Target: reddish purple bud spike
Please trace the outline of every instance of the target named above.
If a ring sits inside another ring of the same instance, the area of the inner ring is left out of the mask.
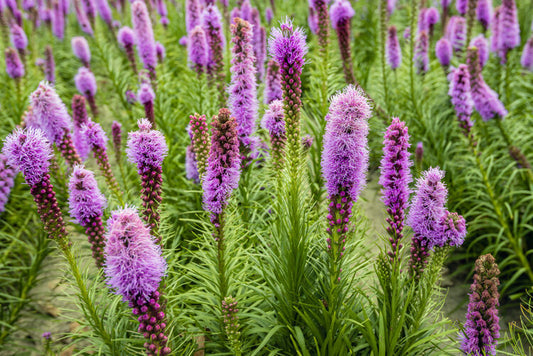
[[[387,62],[393,70],[397,69],[401,64],[402,59],[402,55],[400,46],[397,35],[397,31],[395,26],[390,26],[388,30],[387,42],[386,43],[387,58]]]

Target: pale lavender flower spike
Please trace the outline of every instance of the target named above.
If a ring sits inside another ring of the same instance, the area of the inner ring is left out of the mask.
[[[83,37],[79,36],[80,37],[73,37],[71,41],[72,50],[75,56],[82,62],[85,67],[89,68],[90,66],[91,54],[87,40]]]

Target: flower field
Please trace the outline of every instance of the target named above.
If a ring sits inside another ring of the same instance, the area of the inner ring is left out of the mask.
[[[533,355],[533,27],[533,1],[529,0],[51,0],[0,0],[0,45],[4,54],[0,74],[0,355],[385,355]]]

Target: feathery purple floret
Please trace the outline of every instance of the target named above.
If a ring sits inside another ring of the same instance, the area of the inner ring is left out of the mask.
[[[492,0],[477,0],[477,4],[476,15],[478,20],[481,24],[485,31],[486,30],[487,30],[490,26],[493,14]]]
[[[285,124],[284,117],[283,104],[282,100],[274,100],[269,104],[268,108],[265,113],[261,122],[261,127],[269,131],[270,135],[273,136],[280,137],[285,135]]]
[[[8,159],[8,164],[15,169],[22,172],[27,183],[31,186],[33,186],[41,182],[44,177],[48,175],[50,163],[53,153],[50,143],[45,137],[43,132],[40,129],[28,128],[26,129],[17,129],[4,140],[4,144],[2,152]]]
[[[199,75],[203,73],[206,69],[208,62],[208,51],[206,35],[204,29],[200,26],[195,26],[189,33],[188,43],[190,44],[187,48],[189,61],[195,70]]]
[[[400,65],[402,60],[401,48],[398,40],[396,27],[392,25],[389,27],[386,45],[387,62],[393,70],[397,69]]]
[[[332,98],[327,118],[326,129],[323,140],[322,169],[328,193],[330,197],[341,195],[343,191],[353,202],[357,201],[358,196],[364,186],[368,165],[368,152],[367,137],[369,128],[368,121],[371,115],[371,107],[362,90],[351,84]]]
[[[426,20],[426,14],[428,9],[426,8],[422,8],[419,13],[418,20],[417,29],[417,33],[420,34],[420,32],[424,31],[429,32],[429,26]]]
[[[460,15],[465,15],[467,10],[469,0],[456,0],[456,8]]]
[[[232,74],[231,83],[228,89],[229,95],[229,109],[237,121],[239,138],[241,144],[241,148],[249,149],[249,137],[255,130],[255,124],[257,117],[256,84],[254,63],[255,59],[251,42],[252,36],[252,28],[249,23],[241,19],[237,18],[231,26],[232,38],[234,45],[232,49],[232,66],[231,70]]]
[[[81,8],[87,16],[90,22],[94,27],[94,23],[96,15],[96,11],[95,7],[94,0],[81,0],[80,2],[82,6]]]
[[[455,246],[457,247],[462,245],[466,236],[467,232],[465,219],[457,213],[451,213],[447,210],[441,219],[440,223],[442,234],[440,241],[436,241],[436,246],[443,247],[444,245]]]
[[[453,53],[452,52],[452,47],[450,42],[446,37],[445,39],[444,37],[437,41],[435,49],[436,56],[439,62],[442,66],[446,68],[449,67]]]
[[[201,24],[205,32],[208,46],[208,51],[207,72],[211,82],[215,81],[219,94],[219,106],[225,106],[226,98],[224,64],[224,53],[225,41],[222,22],[222,17],[217,7],[213,5],[209,5],[203,10],[202,15]]]
[[[505,63],[507,59],[507,53],[514,48],[520,45],[520,30],[518,21],[516,4],[514,0],[503,0],[500,10],[499,23],[499,34],[498,45],[499,55],[503,63]]]
[[[118,295],[122,295],[124,301],[136,302],[139,300],[148,301],[153,293],[156,292],[162,279],[165,274],[167,265],[161,254],[161,248],[155,244],[150,234],[150,230],[146,227],[138,215],[135,209],[127,207],[113,212],[108,222],[108,232],[106,236],[107,242],[105,248],[106,259],[105,270],[108,285],[114,289]]]
[[[283,93],[281,85],[281,78],[280,67],[278,63],[273,59],[268,62],[266,75],[265,80],[265,87],[263,95],[264,97],[264,103],[268,104],[275,100],[279,100],[282,99]]]
[[[483,68],[488,60],[489,58],[489,52],[488,43],[483,34],[481,34],[471,40],[470,47],[476,47],[478,51],[479,58],[481,67]]]
[[[41,82],[38,87],[30,96],[30,103],[33,109],[33,114],[37,122],[38,128],[42,129],[45,135],[49,141],[56,143],[56,145],[60,145],[66,132],[69,132],[72,124],[66,107],[52,86],[45,82]]]
[[[241,10],[240,14],[242,19],[248,22],[251,22],[252,14],[252,9],[253,9],[251,5],[250,0],[243,0],[242,3],[240,10]]]
[[[14,185],[14,179],[17,173],[15,169],[8,164],[8,157],[0,152],[0,213],[5,211],[5,207],[8,201],[11,190]]]
[[[81,67],[78,71],[74,78],[76,87],[78,91],[82,94],[89,96],[95,96],[97,89],[96,80],[94,75],[89,69],[85,67]]]
[[[143,62],[144,68],[148,70],[152,81],[155,81],[156,77],[155,70],[157,63],[157,58],[153,30],[152,25],[147,8],[144,2],[140,0],[135,0],[131,6],[133,28],[137,42],[137,48],[139,56]]]
[[[82,125],[81,132],[86,138],[87,143],[91,149],[91,150],[95,151],[102,150],[106,151],[106,146],[108,139],[106,134],[99,123],[96,123],[89,120],[87,124]]]
[[[187,32],[190,32],[192,29],[201,24],[201,8],[200,4],[198,0],[186,0],[186,4],[185,6],[186,12],[186,16],[185,18],[186,22],[186,26]]]
[[[330,16],[333,29],[337,29],[341,21],[345,21],[350,19],[356,14],[352,7],[350,3],[346,0],[336,0],[334,4],[330,7]]]
[[[523,49],[523,52],[521,58],[521,65],[526,69],[530,71],[533,71],[533,37],[531,37],[526,43]]]
[[[73,37],[71,41],[72,50],[75,56],[82,62],[85,67],[90,67],[91,54],[87,40],[83,37],[79,36],[80,37]]]
[[[28,39],[23,29],[15,23],[12,23],[10,27],[11,39],[13,46],[18,50],[25,50],[28,45]]]
[[[314,9],[314,14],[317,28],[316,33],[318,40],[319,48],[321,52],[325,51],[329,40],[328,8],[328,4],[330,0],[309,0],[309,6]],[[348,21],[354,15],[345,14],[343,14],[348,17],[344,21]],[[351,8],[346,10],[348,11],[352,10],[350,5],[349,8]],[[332,7],[332,12],[335,5],[335,3]]]
[[[498,287],[500,283],[498,277],[500,272],[493,256],[489,254],[478,257],[475,266],[474,282],[471,284],[468,309],[464,326],[465,330],[460,337],[463,338],[461,347],[464,353],[470,355],[496,355],[496,348],[500,334],[499,318],[498,314],[499,298]]]
[[[470,75],[467,67],[465,64],[461,64],[455,70],[451,81],[448,95],[451,96],[451,102],[454,106],[455,111],[461,127],[467,138],[474,123],[471,121],[471,117],[473,110],[473,103],[471,95]]]
[[[138,101],[142,104],[145,105],[150,102],[154,103],[153,102],[155,98],[155,94],[153,90],[150,85],[151,84],[145,83],[144,83],[140,85],[140,87],[137,96]]]
[[[152,124],[146,119],[139,119],[138,124],[139,130],[128,134],[128,141],[126,153],[129,161],[137,165],[139,169],[144,171],[149,167],[161,167],[162,163],[168,152],[168,148],[162,133],[156,130],[152,130]]]
[[[397,0],[387,0],[387,11],[389,15],[392,15],[396,7]]]
[[[126,26],[124,26],[118,31],[117,38],[119,42],[122,47],[126,48],[135,44],[135,35],[132,29]]]
[[[25,72],[24,66],[19,56],[19,53],[13,48],[7,48],[5,51],[5,59],[6,71],[9,76],[14,79],[18,79],[24,76]]]
[[[102,215],[107,203],[105,197],[100,191],[93,172],[86,169],[82,166],[75,166],[68,185],[70,194],[69,199],[70,215],[76,219],[77,223],[83,226],[87,226],[91,219]]]

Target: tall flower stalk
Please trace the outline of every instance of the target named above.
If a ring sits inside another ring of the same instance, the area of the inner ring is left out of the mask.
[[[82,63],[86,68],[90,68],[91,53],[90,50],[89,45],[87,41],[84,37],[79,36],[71,38],[71,44],[72,50],[74,54]]]
[[[225,43],[222,22],[222,16],[215,5],[209,5],[203,10],[202,17],[202,26],[205,32],[209,48],[207,70],[209,80],[214,85],[216,85],[219,92],[219,104],[221,107],[225,106],[226,99],[225,86],[225,79],[223,54]]]
[[[81,159],[84,161],[88,158],[88,155],[91,150],[87,142],[86,136],[82,133],[82,129],[84,125],[88,124],[89,120],[86,108],[86,102],[84,97],[77,94],[73,96],[71,105],[74,125],[73,126],[73,142],[76,149]]]
[[[338,42],[343,62],[343,67],[345,78],[347,84],[356,84],[355,77],[353,71],[353,67],[351,55],[351,19],[355,14],[355,13],[349,1],[345,0],[337,0],[332,6],[330,10],[330,15],[333,29],[337,31]]]
[[[318,38],[319,50],[323,53],[327,52],[329,41],[329,32],[328,9],[327,10],[328,0],[311,0],[312,6],[314,10],[316,18],[317,29],[316,33]]]
[[[91,109],[92,114],[95,119],[98,115],[98,110],[95,98],[96,93],[97,89],[96,79],[93,73],[87,68],[81,67],[76,75],[74,79],[76,87],[80,93],[84,95],[87,100]]]
[[[284,158],[284,150],[286,143],[286,133],[283,106],[283,102],[280,100],[275,100],[270,103],[263,117],[261,124],[263,128],[269,131],[271,143],[271,152],[273,168],[277,172],[279,172],[283,166]]]
[[[162,243],[159,232],[160,214],[159,207],[162,200],[162,163],[168,152],[168,148],[166,144],[165,139],[161,132],[152,129],[151,123],[146,119],[140,119],[138,123],[139,130],[135,132],[130,132],[128,136],[128,142],[126,151],[129,161],[137,165],[142,187],[141,191],[141,195],[143,210],[142,212],[143,218],[155,239],[157,245]]]
[[[281,100],[283,95],[281,84],[280,66],[274,59],[270,59],[267,65],[267,70],[265,80],[265,87],[263,95],[265,104],[269,104],[275,100]]]
[[[453,73],[452,79],[450,83],[449,93],[448,93],[451,98],[451,103],[453,104],[459,124],[464,134],[467,138],[471,138],[471,129],[473,125],[471,118],[473,110],[473,103],[471,95],[470,75],[468,68],[465,64],[461,64]]]
[[[135,55],[134,51],[135,39],[135,35],[132,29],[126,26],[124,26],[118,31],[117,38],[120,45],[124,49],[127,58],[129,62],[134,73],[137,74],[137,68]]]
[[[208,126],[205,115],[194,114],[190,116],[190,132],[192,135],[192,148],[197,164],[197,169],[199,177],[202,180],[206,172],[211,143]]]
[[[151,20],[146,6],[144,2],[140,0],[135,0],[131,6],[133,28],[135,35],[139,57],[140,57],[144,68],[148,71],[152,86],[156,86],[156,73],[157,59],[154,36]]]
[[[144,106],[145,111],[145,115],[148,120],[151,124],[154,129],[156,127],[155,118],[154,106],[155,94],[150,84],[146,83],[141,83],[139,91],[137,97],[139,102]]]

